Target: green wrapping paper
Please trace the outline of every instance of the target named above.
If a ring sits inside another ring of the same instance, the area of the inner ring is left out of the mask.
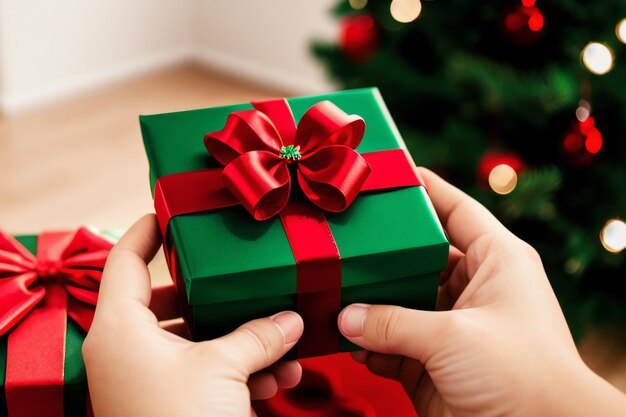
[[[242,206],[178,216],[170,221],[166,241],[167,253],[171,255],[170,269],[176,281],[185,309],[185,317],[195,339],[200,340],[216,337],[232,330],[243,322],[284,310],[297,308],[296,263],[281,222],[277,217],[257,222]],[[432,309],[435,303],[440,271],[446,266],[449,245],[424,188],[420,186],[361,193],[347,210],[341,213],[325,213],[341,257],[342,277],[341,306],[356,302],[393,304],[422,309]],[[253,108],[249,103],[237,105],[139,117],[150,168],[151,185],[153,190],[157,179],[166,175],[220,166],[208,155],[203,142],[204,134],[222,129],[228,115],[233,111]],[[365,136],[356,151],[361,153],[393,149],[405,149],[404,144],[376,88],[340,92],[318,96],[294,98],[288,100],[297,123],[308,108],[323,100],[329,100],[347,113],[360,115],[366,122]],[[343,338],[340,343],[340,351],[353,350],[353,346]]]

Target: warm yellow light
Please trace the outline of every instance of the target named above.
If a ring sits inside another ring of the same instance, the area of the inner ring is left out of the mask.
[[[420,0],[392,0],[390,7],[390,11],[393,18],[397,21],[401,23],[407,23],[412,21],[416,19],[420,15],[422,7]]]
[[[514,190],[517,184],[517,175],[514,169],[508,165],[504,164],[500,164],[492,169],[489,175],[488,182],[493,191],[502,195],[508,194]]]
[[[600,241],[607,251],[615,253],[621,252],[626,246],[626,223],[618,219],[611,219],[604,226],[600,234]]]
[[[586,68],[591,72],[598,75],[602,75],[608,73],[613,67],[614,58],[612,50],[607,46],[603,44],[595,42],[591,42],[585,46],[582,52],[582,60]]]
[[[626,44],[626,18],[620,21],[616,27],[616,34],[618,38],[621,42]]]
[[[352,8],[356,10],[359,10],[364,8],[367,4],[368,0],[349,0],[349,3]]]

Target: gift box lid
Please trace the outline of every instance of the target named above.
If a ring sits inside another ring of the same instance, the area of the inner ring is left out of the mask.
[[[169,223],[168,242],[176,247],[189,304],[195,305],[292,294],[296,294],[295,261],[281,222],[277,217],[258,222],[241,207],[229,208],[174,217]],[[446,266],[448,254],[448,241],[423,186],[361,193],[347,210],[341,213],[325,213],[342,259],[342,287],[361,285],[440,271]],[[229,114],[234,111],[253,108],[249,103],[145,116],[140,116],[141,129],[150,166],[150,181],[153,192],[158,178],[169,174],[220,167],[206,150],[203,140],[206,133],[222,129]],[[356,114],[364,118],[366,125],[364,137],[357,150],[361,153],[393,149],[406,148],[377,88],[366,88],[322,95],[287,99],[297,123],[306,110],[322,100],[329,100],[348,114]]]

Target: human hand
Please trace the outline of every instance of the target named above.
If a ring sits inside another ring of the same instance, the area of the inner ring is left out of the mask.
[[[420,311],[391,306],[352,305],[345,308],[338,319],[339,328],[346,337],[370,352],[356,352],[352,356],[375,373],[401,382],[422,417],[557,416],[626,415],[626,397],[590,371],[581,360],[536,251],[511,233],[484,207],[428,170],[420,169],[435,207],[452,243],[447,270],[443,274],[438,296],[438,310],[451,310],[434,312]]]
[[[180,416],[255,416],[249,400],[269,398],[274,395],[278,387],[289,388],[299,383],[302,370],[296,361],[274,363],[296,343],[303,331],[302,319],[294,312],[285,312],[247,323],[227,336],[210,341],[193,343],[175,334],[181,328],[164,329],[159,326],[159,321],[176,317],[176,293],[159,291],[151,301],[150,276],[146,265],[158,250],[160,243],[155,216],[150,215],[142,218],[122,237],[109,256],[103,276],[95,318],[83,345],[83,351],[92,403],[96,417],[129,416],[137,417]]]

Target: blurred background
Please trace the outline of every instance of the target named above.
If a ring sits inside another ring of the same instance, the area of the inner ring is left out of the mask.
[[[127,227],[141,214],[153,210],[147,183],[147,165],[139,130],[138,115],[243,102],[268,96],[308,94],[332,90],[321,65],[309,53],[309,44],[313,38],[336,39],[339,24],[328,13],[334,2],[299,2],[277,1],[270,5],[238,1],[157,0],[97,1],[88,4],[75,0],[62,0],[49,4],[37,1],[0,0],[0,168],[4,174],[0,180],[0,221],[11,233],[28,233],[44,228],[62,228],[90,222],[102,228]]]
[[[465,0],[336,0],[255,2],[240,0],[131,0],[38,2],[31,0],[0,0],[0,227],[14,235],[91,224],[103,229],[125,228],[153,206],[137,115],[244,102],[264,97],[315,94],[346,88],[378,85],[417,163],[435,170],[485,204],[513,231],[537,247],[587,363],[626,392],[626,81],[626,3],[622,0],[509,0],[472,2]],[[169,280],[161,258],[152,266],[157,284]]]

